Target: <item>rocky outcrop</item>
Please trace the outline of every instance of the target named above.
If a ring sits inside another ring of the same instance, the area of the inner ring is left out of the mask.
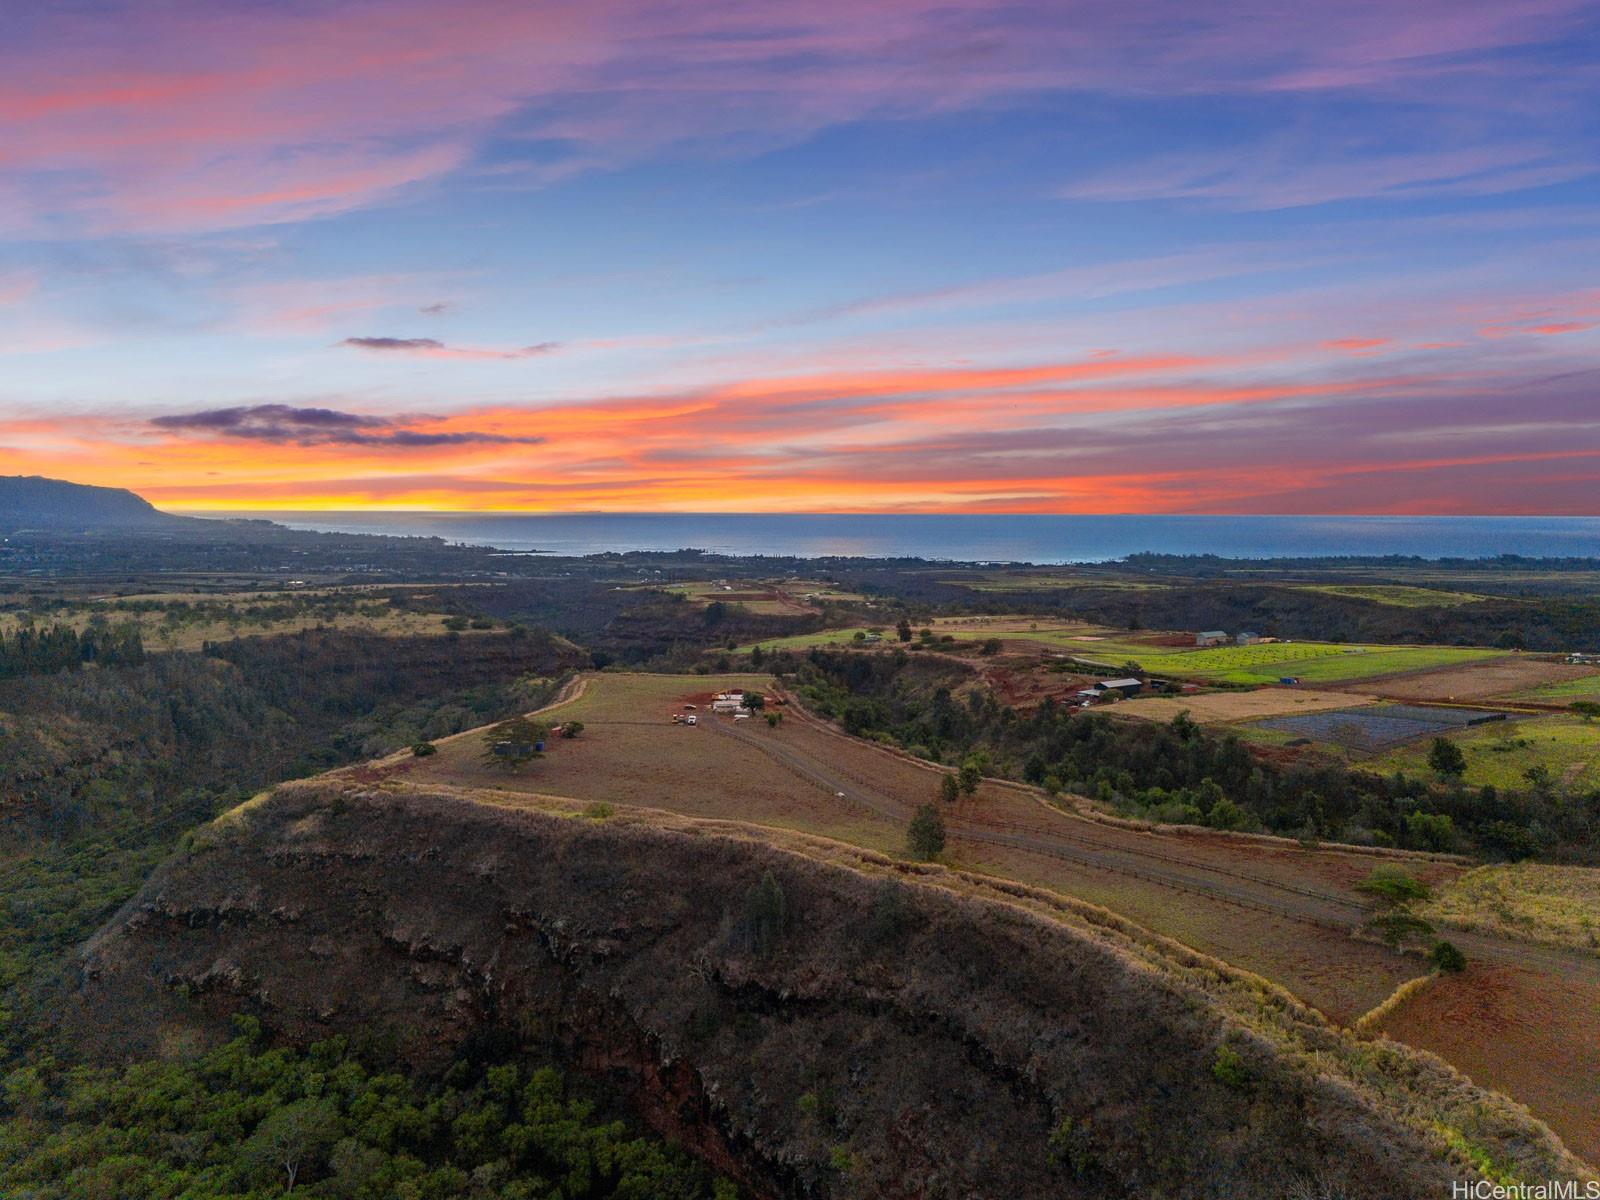
[[[1297,1186],[1359,1196],[1446,1196],[1474,1149],[1530,1178],[1582,1172],[1542,1125],[1428,1057],[1386,1043],[1357,1043],[1278,990],[1084,905],[935,868],[912,868],[823,840],[644,812],[596,819],[558,801],[543,811],[497,807],[464,793],[369,790],[326,782],[289,786],[221,821],[161,871],[87,947],[62,1019],[109,1057],[220,1035],[233,1011],[251,1011],[286,1040],[388,1029],[412,1064],[425,1069],[489,1029],[620,1087],[645,1119],[763,1196],[1005,1197],[1147,1194],[1281,1197]]]

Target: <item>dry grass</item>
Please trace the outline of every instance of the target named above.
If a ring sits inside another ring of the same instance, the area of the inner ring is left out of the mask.
[[[1451,880],[1434,895],[1423,915],[1442,924],[1600,954],[1600,869],[1519,863],[1480,867]]]
[[[1374,702],[1372,697],[1349,693],[1283,688],[1262,688],[1253,691],[1218,693],[1185,697],[1156,697],[1138,698],[1119,704],[1114,710],[1117,715],[1168,723],[1181,712],[1186,712],[1199,724],[1225,723],[1347,708]]]

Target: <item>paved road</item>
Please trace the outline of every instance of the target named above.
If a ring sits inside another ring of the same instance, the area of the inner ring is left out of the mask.
[[[1304,887],[1210,862],[1185,852],[1183,844],[1149,834],[1107,826],[1041,805],[1039,825],[1000,825],[965,819],[946,819],[950,837],[964,841],[1008,847],[1149,881],[1167,887],[1337,932],[1351,932],[1366,916],[1366,907],[1357,900],[1312,887]],[[821,757],[730,720],[708,719],[705,728],[749,745],[813,783],[899,825],[908,821],[914,805],[874,788]],[[1582,978],[1600,986],[1600,958],[1524,942],[1452,929],[1449,937],[1471,957],[1556,972],[1569,978]],[[808,723],[844,740],[846,736],[812,718]],[[853,748],[878,749],[850,739]]]

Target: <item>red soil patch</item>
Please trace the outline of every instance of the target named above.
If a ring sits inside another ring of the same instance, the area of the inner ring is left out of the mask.
[[[1048,697],[1059,703],[1074,697],[1076,692],[1094,682],[1089,676],[1064,674],[1059,672],[1038,670],[1028,666],[999,665],[985,670],[985,681],[1002,703],[1024,712],[1032,712]]]
[[[1479,1083],[1501,1090],[1529,1106],[1561,1136],[1570,1149],[1592,1162],[1600,1161],[1600,985],[1518,967],[1472,964],[1464,974],[1437,979],[1383,1020],[1382,1029],[1389,1036],[1440,1054]]]

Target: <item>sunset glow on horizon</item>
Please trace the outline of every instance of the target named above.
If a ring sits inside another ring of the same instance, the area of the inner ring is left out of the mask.
[[[73,4],[43,2],[12,18],[0,67],[0,471],[127,487],[170,511],[318,510],[1179,513],[1600,514],[1600,6],[1568,0],[1507,0],[1252,9],[1221,3],[721,3],[339,0]]]

